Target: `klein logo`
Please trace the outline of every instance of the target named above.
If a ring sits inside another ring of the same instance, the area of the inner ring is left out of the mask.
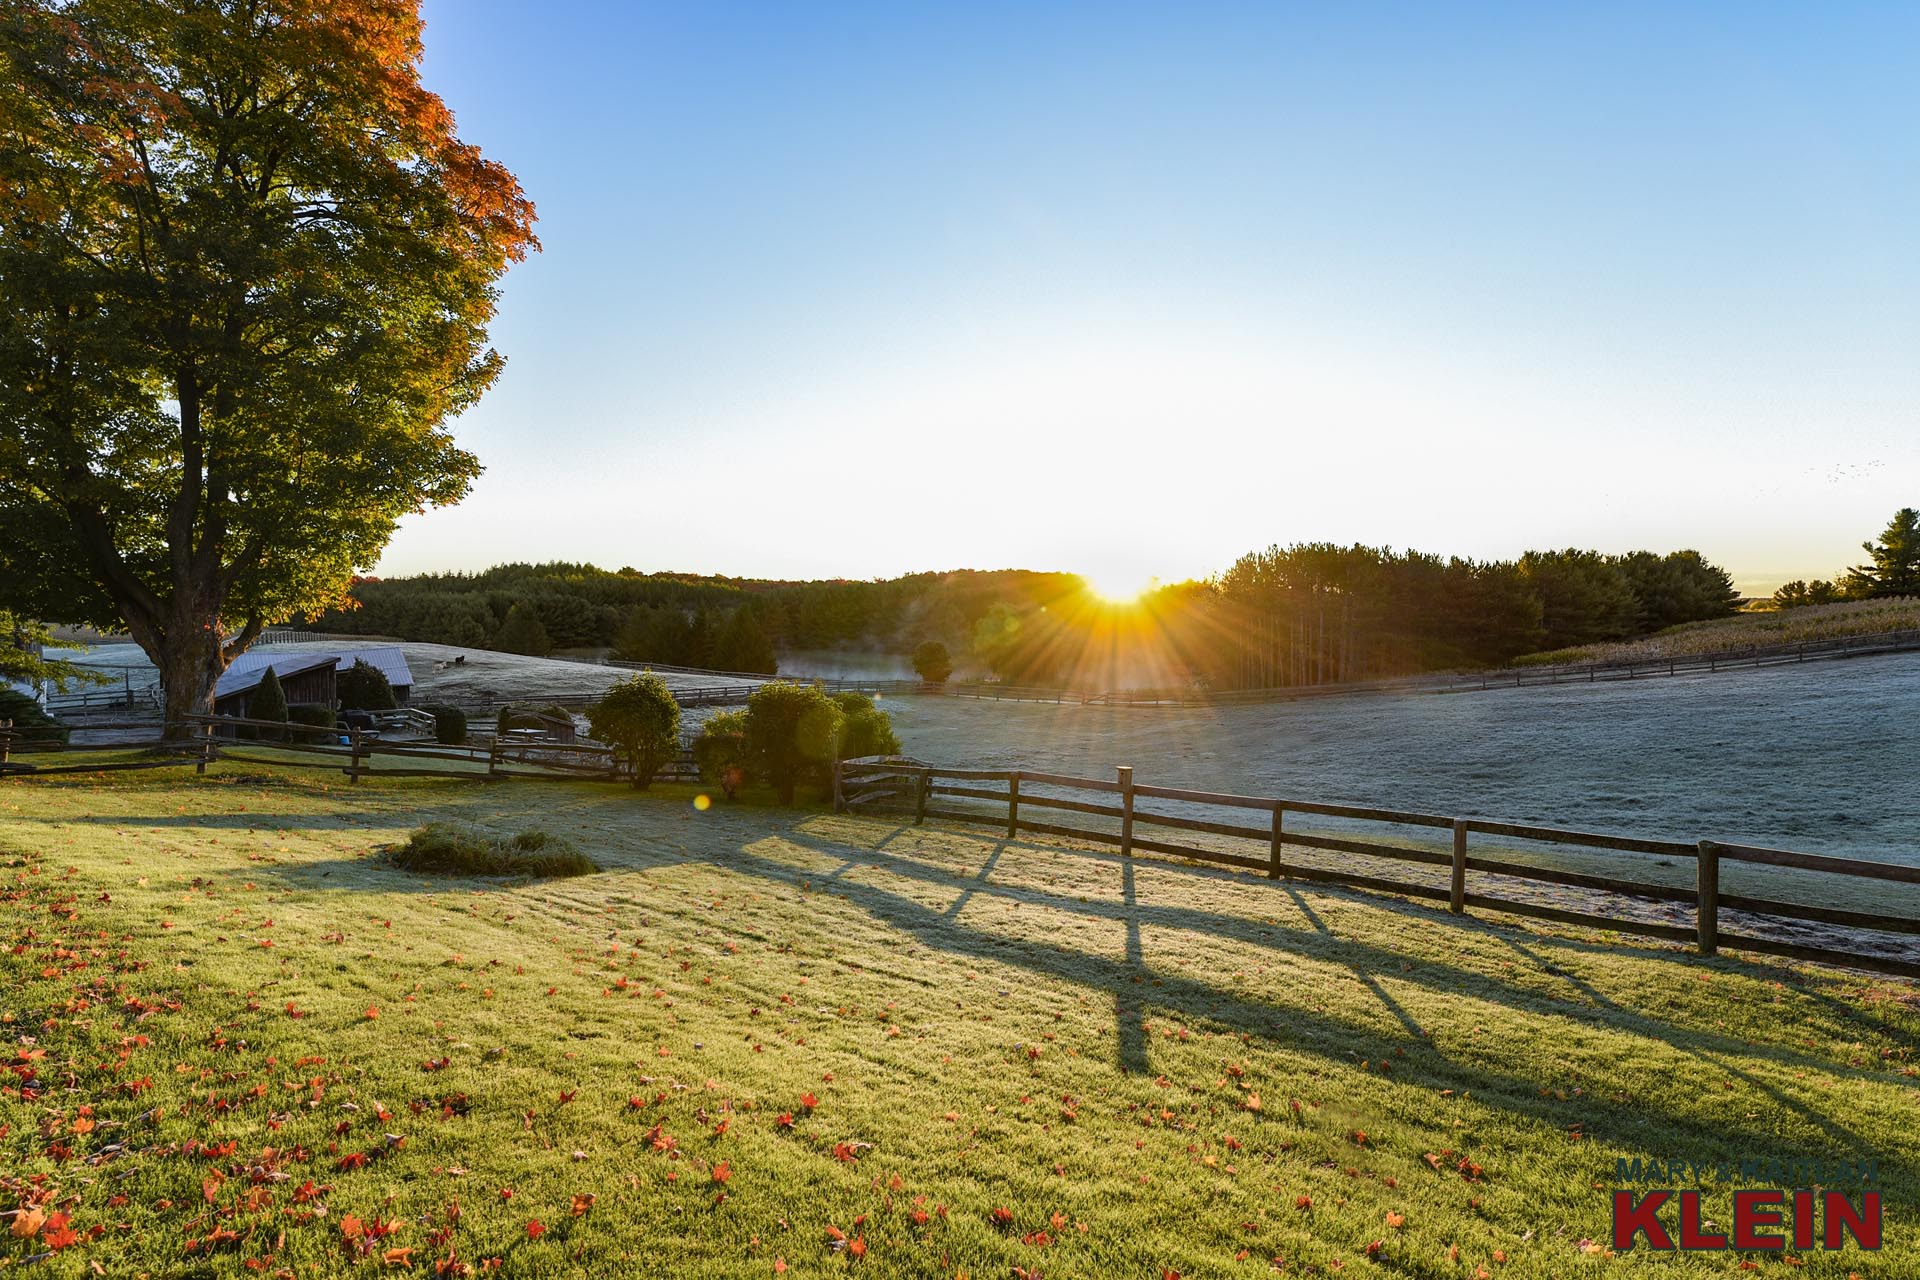
[[[1799,1250],[1823,1249],[1840,1250],[1849,1235],[1861,1249],[1879,1250],[1882,1243],[1881,1197],[1879,1191],[1865,1191],[1851,1197],[1840,1191],[1785,1190],[1778,1188],[1742,1188],[1733,1193],[1732,1233],[1709,1231],[1702,1217],[1701,1190],[1652,1190],[1639,1197],[1630,1189],[1612,1192],[1612,1246],[1618,1251],[1630,1250],[1641,1236],[1653,1250],[1729,1250],[1781,1251],[1788,1247],[1788,1236],[1769,1229],[1790,1227],[1792,1247]],[[1677,1241],[1659,1215],[1677,1197]]]

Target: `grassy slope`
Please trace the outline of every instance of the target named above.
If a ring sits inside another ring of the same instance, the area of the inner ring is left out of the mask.
[[[1728,618],[1679,625],[1636,640],[1599,643],[1530,655],[1517,659],[1518,664],[1608,663],[1693,658],[1783,645],[1823,643],[1853,636],[1871,635],[1920,627],[1920,599],[1900,597],[1885,599],[1743,613]]]
[[[41,1097],[0,1094],[0,1208],[41,1177],[83,1238],[39,1268],[43,1275],[156,1274],[346,1273],[345,1218],[396,1223],[375,1250],[428,1273],[433,1257],[503,1258],[505,1275],[742,1275],[899,1275],[1194,1276],[1367,1271],[1437,1277],[1727,1272],[1726,1259],[1598,1255],[1615,1156],[1877,1155],[1886,1180],[1889,1245],[1882,1255],[1807,1256],[1803,1275],[1913,1276],[1920,1266],[1912,1225],[1920,1163],[1912,1073],[1920,1027],[1910,988],[1443,920],[1402,904],[1034,844],[742,805],[695,812],[682,792],[643,796],[597,786],[383,782],[352,789],[306,774],[220,766],[204,780],[155,775],[0,786],[0,1010],[14,1055],[36,1051]],[[426,880],[381,868],[369,851],[433,817],[567,834],[608,868],[600,875],[529,885]],[[864,1260],[831,1248],[829,1227],[861,1239]],[[39,1246],[0,1237],[0,1259],[23,1259]]]

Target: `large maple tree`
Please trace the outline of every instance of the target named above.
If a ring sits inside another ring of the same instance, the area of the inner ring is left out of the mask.
[[[267,624],[342,601],[354,570],[374,563],[403,514],[462,498],[480,469],[446,429],[497,378],[503,362],[486,341],[504,270],[535,248],[533,208],[512,174],[457,137],[448,107],[419,82],[423,25],[414,0],[0,0],[0,517],[0,606],[70,622],[124,626],[160,668],[169,722],[210,710],[215,679]]]

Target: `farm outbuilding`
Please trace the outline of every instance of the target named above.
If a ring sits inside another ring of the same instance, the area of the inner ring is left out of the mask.
[[[236,661],[218,680],[215,690],[214,714],[247,718],[252,701],[267,670],[271,669],[279,677],[288,705],[315,704],[330,707],[335,705],[338,657],[332,654],[288,654],[269,657],[241,666],[248,654]]]
[[[397,649],[327,649],[323,651],[288,652],[271,644],[236,657],[213,689],[213,715],[218,716],[244,716],[262,677],[272,668],[286,694],[288,707],[307,702],[332,707],[340,702],[339,675],[359,661],[381,673],[394,688],[394,702],[404,707],[413,695],[413,672],[407,668],[407,656]]]
[[[386,677],[392,688],[397,706],[405,707],[409,705],[414,678],[400,647],[380,647],[328,650],[338,658],[338,670],[345,671],[358,662],[364,662],[378,670]]]
[[[269,646],[243,654],[232,663],[216,685],[215,714],[243,716],[266,670],[272,668],[281,681],[289,705],[312,704],[334,707],[338,703],[337,682],[339,673],[362,661],[382,672],[391,684],[397,705],[408,706],[414,679],[401,650],[395,647],[360,648],[289,652]]]

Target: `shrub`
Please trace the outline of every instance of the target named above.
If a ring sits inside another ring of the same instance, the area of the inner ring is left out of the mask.
[[[834,695],[832,700],[842,711],[843,721],[837,747],[837,759],[845,759],[900,754],[901,746],[893,730],[888,712],[878,709],[872,696],[864,693],[849,691]]]
[[[533,656],[547,656],[553,646],[547,630],[534,609],[522,600],[513,605],[494,639],[495,648],[502,651]]]
[[[346,710],[388,711],[397,709],[398,704],[389,680],[383,672],[363,660],[356,659],[352,666],[338,674],[336,687],[340,708]]]
[[[336,714],[332,708],[318,704],[297,704],[288,709],[287,718],[290,723],[309,727],[301,731],[296,731],[293,736],[295,741],[324,743],[337,740],[338,735]]]
[[[445,745],[463,745],[467,742],[468,724],[465,712],[458,708],[444,705],[434,705],[423,709],[435,719],[435,742]]]
[[[452,875],[553,877],[591,874],[601,868],[566,839],[534,829],[506,839],[456,824],[435,821],[415,830],[406,842],[389,850],[386,857],[394,865],[410,871]]]
[[[841,709],[816,686],[772,681],[752,693],[746,711],[746,744],[755,772],[773,785],[783,805],[793,803],[796,785],[802,778],[818,779],[827,763],[834,759],[844,717]]]
[[[734,798],[738,789],[747,780],[749,768],[747,714],[744,710],[715,713],[707,719],[692,745],[692,752],[702,778],[720,785],[728,799]]]
[[[913,652],[912,659],[914,669],[923,681],[935,684],[943,684],[952,674],[954,665],[945,645],[937,641],[929,640],[918,646]]]
[[[36,746],[64,746],[69,740],[70,728],[53,717],[32,697],[13,689],[0,686],[0,721],[13,721],[13,749],[31,750]]]
[[[660,768],[675,755],[678,745],[680,709],[665,681],[652,672],[643,672],[615,684],[586,712],[592,736],[611,745],[626,757],[632,772],[632,783],[637,788],[646,788]]]
[[[247,719],[284,722],[288,719],[288,705],[282,685],[274,669],[268,666],[248,704]],[[249,736],[275,741],[285,741],[287,736],[284,730],[256,728]]]

